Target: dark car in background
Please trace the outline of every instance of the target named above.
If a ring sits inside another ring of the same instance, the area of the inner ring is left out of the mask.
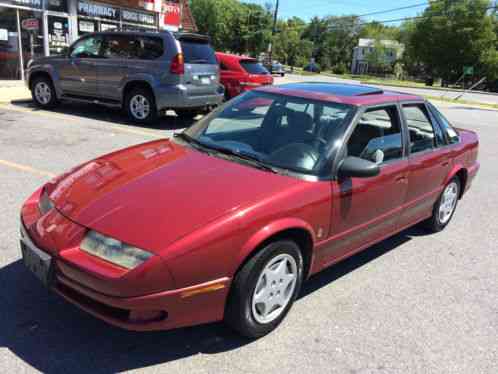
[[[60,100],[68,100],[93,103],[124,109],[132,120],[139,123],[149,123],[155,121],[161,112],[172,109],[180,116],[192,117],[221,103],[224,96],[223,88],[220,84],[218,63],[208,37],[199,34],[162,32],[158,33],[144,32],[104,32],[85,35],[74,43],[65,54],[37,59],[28,65],[26,80],[36,104],[44,108],[51,108],[57,105]]]
[[[304,67],[303,70],[308,72],[319,73],[321,72],[320,66],[315,63],[310,63]]]
[[[285,71],[284,66],[280,63],[276,61],[274,61],[270,64],[265,65],[265,67],[271,72],[269,73],[279,75],[282,77],[286,76],[285,75]]]
[[[216,56],[220,65],[220,80],[225,89],[225,95],[226,99],[232,98],[242,93],[253,89],[260,86],[273,84],[274,79],[267,69],[263,65],[253,58],[231,54],[216,52]]]

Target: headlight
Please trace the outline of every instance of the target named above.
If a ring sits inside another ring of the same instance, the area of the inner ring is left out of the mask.
[[[90,230],[81,243],[80,248],[84,251],[90,254],[101,258],[107,261],[127,269],[132,269],[138,266],[154,255],[153,254],[121,242],[121,241],[111,238],[91,230]]]
[[[45,188],[44,188],[41,195],[40,194],[40,199],[38,205],[40,211],[42,215],[44,215],[54,208],[54,203],[50,200]]]

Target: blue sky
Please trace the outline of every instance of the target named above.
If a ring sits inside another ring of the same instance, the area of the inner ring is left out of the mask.
[[[279,18],[289,18],[293,16],[298,16],[308,22],[314,16],[343,15],[354,14],[363,14],[419,4],[426,3],[429,1],[419,0],[399,0],[395,1],[391,0],[324,0],[280,0],[279,13]],[[423,11],[426,5],[418,7],[392,12],[370,16],[363,18],[367,21],[396,19],[414,16]],[[275,4],[276,0],[245,0],[245,2],[256,3],[264,6],[267,3]]]

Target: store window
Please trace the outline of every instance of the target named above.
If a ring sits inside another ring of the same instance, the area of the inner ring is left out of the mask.
[[[47,10],[57,12],[66,13],[68,12],[67,1],[65,0],[46,0],[47,2]]]
[[[20,79],[19,49],[19,46],[17,28],[17,18],[16,9],[0,7],[0,79]]]
[[[70,44],[69,27],[69,22],[67,17],[52,16],[50,14],[47,19],[48,19],[48,29],[49,51],[49,55],[55,55],[63,53]]]
[[[21,33],[23,57],[25,65],[31,59],[35,59],[44,56],[43,18],[42,12],[26,10],[19,10],[19,14],[21,23]]]

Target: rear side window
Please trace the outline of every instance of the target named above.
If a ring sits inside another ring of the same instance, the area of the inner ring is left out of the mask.
[[[247,73],[257,75],[265,75],[269,74],[268,70],[261,64],[259,62],[252,60],[243,60],[239,62],[241,63],[240,64]]]
[[[210,64],[217,65],[218,63],[213,50],[210,44],[197,41],[185,40],[180,40],[181,45],[185,63],[190,64]]]
[[[428,105],[433,115],[436,119],[443,130],[446,136],[447,140],[449,144],[454,144],[459,142],[459,137],[457,132],[452,126],[446,118],[436,107],[429,103]]]
[[[103,56],[107,58],[134,59],[151,60],[156,59],[163,55],[164,49],[162,39],[158,37],[147,36],[111,35],[106,36],[106,37],[103,49]]]
[[[403,105],[403,111],[409,132],[410,146],[410,153],[416,153],[435,148],[436,145],[435,140],[435,135],[434,130],[425,107],[423,104],[417,104],[413,105]]]
[[[398,159],[403,156],[403,146],[401,129],[399,117],[397,109],[393,105],[385,108],[377,108],[368,110],[363,114],[353,132],[347,146],[348,155],[365,159],[379,164],[385,162]]]
[[[135,52],[134,39],[126,35],[117,35],[106,35],[103,48],[102,49],[102,54],[104,58],[119,59],[124,59],[133,58]]]

